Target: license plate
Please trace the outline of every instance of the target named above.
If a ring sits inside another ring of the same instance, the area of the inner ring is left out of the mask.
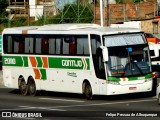
[[[136,90],[138,88],[136,87],[129,87],[129,90]]]

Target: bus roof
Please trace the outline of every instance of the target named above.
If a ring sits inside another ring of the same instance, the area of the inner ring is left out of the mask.
[[[34,33],[33,34],[37,32],[38,30],[38,33],[42,33],[42,34],[44,33],[53,34],[53,31],[57,32],[58,34],[60,30],[63,35],[66,31],[67,33],[69,32],[70,34],[70,32],[74,33],[78,32],[77,33],[81,31],[81,33],[92,33],[107,34],[111,34],[126,33],[139,32],[143,32],[139,29],[135,28],[122,28],[122,27],[120,28],[116,27],[118,28],[113,27],[115,28],[109,27],[101,27],[100,25],[94,24],[48,24],[50,25],[38,26],[30,26],[20,27],[8,28],[4,29],[3,34],[5,33],[8,34],[30,34]],[[64,30],[64,33],[63,32]]]

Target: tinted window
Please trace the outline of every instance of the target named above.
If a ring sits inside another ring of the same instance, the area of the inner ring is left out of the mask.
[[[88,56],[90,52],[89,51],[89,47],[88,36],[86,35],[40,35],[36,34],[38,35],[4,35],[4,51],[5,53],[9,53],[20,54],[20,53],[27,54],[33,54],[56,55],[83,55]]]

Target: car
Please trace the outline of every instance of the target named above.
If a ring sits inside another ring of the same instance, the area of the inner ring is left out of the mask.
[[[160,82],[157,87],[157,100],[159,106],[160,104]]]
[[[160,44],[160,39],[155,36],[151,33],[145,33],[145,35],[147,39],[148,42],[151,42],[156,44]]]

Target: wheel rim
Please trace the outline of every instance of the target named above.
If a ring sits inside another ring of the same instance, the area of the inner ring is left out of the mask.
[[[27,85],[23,79],[22,81],[21,79],[19,88],[22,95],[26,95],[28,90],[28,89]]]

